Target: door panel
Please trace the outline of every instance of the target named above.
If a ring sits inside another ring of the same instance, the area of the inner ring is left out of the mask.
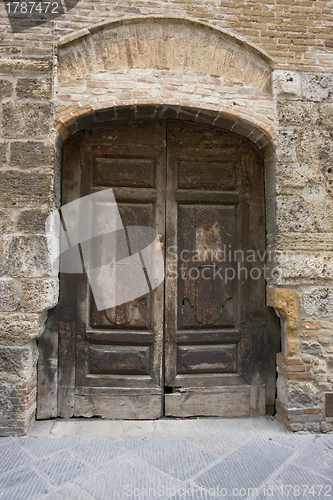
[[[235,206],[198,205],[190,205],[178,204],[178,240],[179,246],[177,255],[179,255],[178,264],[178,329],[194,328],[196,330],[204,329],[208,326],[212,328],[217,328],[223,325],[234,328],[236,324],[237,308],[237,284],[231,281],[221,286],[221,280],[224,276],[223,255],[235,241],[234,229],[236,225],[237,215]]]
[[[155,228],[165,249],[165,282],[152,291],[146,287],[141,296],[124,304],[99,311],[85,275],[61,275],[59,334],[59,386],[58,403],[60,417],[100,415],[104,418],[158,418],[164,413],[169,416],[243,416],[265,414],[265,404],[273,404],[275,396],[275,363],[276,341],[274,335],[269,336],[264,280],[231,279],[239,264],[249,272],[251,264],[243,262],[241,253],[234,259],[230,252],[250,249],[264,253],[264,200],[262,160],[257,151],[245,140],[233,134],[207,126],[177,122],[136,122],[102,125],[77,135],[66,145],[64,157],[62,204],[99,191],[112,187],[125,230],[102,240],[94,239],[84,251],[93,252],[95,265],[118,261],[132,254],[128,228],[132,226],[147,226]],[[116,295],[121,292],[121,279],[112,292]],[[122,270],[116,267],[115,276]]]
[[[61,416],[86,416],[99,415],[105,418],[158,418],[162,411],[162,370],[164,291],[163,284],[150,293],[145,279],[143,293],[140,297],[120,305],[99,311],[92,294],[85,275],[61,275],[61,293],[65,298],[67,289],[77,289],[76,319],[70,329],[75,328],[75,355],[70,367],[72,374],[71,382],[75,385],[70,406],[60,391]],[[132,255],[127,228],[131,226],[147,226],[155,228],[159,233],[164,233],[165,219],[165,185],[166,167],[165,122],[144,124],[138,123],[103,126],[81,134],[75,141],[75,159],[81,158],[81,176],[70,186],[72,200],[113,186],[124,230],[103,237],[102,242],[95,238],[84,251],[94,255],[94,268],[111,261],[115,267],[114,275],[119,276],[123,268],[117,268],[117,261]],[[65,157],[64,178],[71,175],[72,157]],[[113,292],[115,296],[122,292],[123,280],[117,280]],[[60,347],[60,358],[63,358],[66,341],[64,337]],[[69,144],[66,149],[68,155],[73,146]],[[69,369],[62,362],[62,371]]]
[[[237,367],[237,344],[231,345],[214,345],[178,345],[178,357],[177,361],[178,373],[236,373]]]
[[[265,413],[265,369],[262,360],[260,370],[256,364],[260,358],[258,344],[264,346],[265,327],[259,322],[264,322],[265,309],[264,300],[264,278],[259,282],[237,279],[238,261],[245,267],[250,267],[242,262],[242,255],[239,251],[234,259],[234,250],[258,249],[264,253],[264,239],[258,231],[264,234],[262,225],[264,210],[262,163],[260,156],[248,143],[236,135],[204,126],[174,122],[167,125],[168,162],[166,246],[173,251],[166,254],[166,275],[165,382],[169,389],[165,397],[165,415],[170,416],[242,416]],[[251,293],[255,294],[255,301],[251,301]]]

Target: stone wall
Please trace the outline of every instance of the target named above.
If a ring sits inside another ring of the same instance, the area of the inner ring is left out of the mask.
[[[0,6],[0,88],[1,110],[0,159],[0,434],[25,432],[34,416],[36,401],[36,340],[43,332],[47,311],[57,303],[58,283],[51,265],[51,255],[57,244],[56,234],[45,234],[45,220],[52,209],[59,205],[59,180],[62,141],[78,130],[104,120],[125,117],[129,108],[132,116],[187,118],[218,126],[223,118],[229,129],[247,137],[265,152],[267,168],[267,242],[272,250],[279,273],[271,284],[283,293],[271,293],[270,303],[281,317],[283,348],[278,360],[278,414],[289,429],[329,432],[333,419],[326,416],[326,394],[333,392],[333,302],[332,271],[333,219],[332,111],[333,101],[333,63],[332,2],[306,0],[242,1],[147,1],[129,0],[92,2],[81,0],[74,9],[52,22],[18,33],[12,33],[3,2]],[[117,41],[110,41],[115,32]]]
[[[42,57],[49,54],[52,50],[54,35],[56,39],[107,21],[133,17],[162,16],[190,19],[194,21],[204,22],[231,33],[255,45],[268,54],[272,60],[274,68],[295,69],[310,71],[324,70],[329,72],[333,63],[333,46],[331,26],[332,18],[332,2],[321,0],[272,0],[268,2],[261,0],[244,0],[240,1],[228,0],[179,0],[146,2],[146,0],[104,0],[96,2],[89,0],[80,0],[75,8],[52,23],[18,34],[11,33],[4,5],[0,4],[0,20],[1,32],[6,34],[2,40],[0,51],[5,55],[29,57]]]
[[[326,416],[326,393],[332,393],[333,384],[333,290],[332,286],[333,268],[332,250],[333,240],[333,195],[332,191],[333,115],[333,75],[309,72],[305,73],[276,70],[274,74],[274,91],[276,102],[277,137],[278,143],[276,154],[276,230],[268,235],[268,240],[275,252],[275,259],[281,275],[274,283],[279,287],[295,291],[299,299],[299,315],[293,304],[286,314],[299,316],[294,325],[294,343],[290,352],[286,346],[278,360],[278,413],[288,428],[292,430],[331,431],[333,418]],[[285,332],[292,344],[292,333]],[[279,308],[277,301],[273,305]]]
[[[57,244],[54,236],[45,234],[45,220],[55,203],[55,189],[56,181],[53,148],[48,139],[53,119],[51,108],[51,82],[52,60],[2,59],[0,66],[0,88],[2,124],[0,148],[1,154],[0,183],[0,225],[1,229],[0,242],[0,435],[13,432],[25,433],[34,417],[36,404],[36,369],[37,355],[36,338],[43,333],[47,310],[56,304],[58,295],[58,282],[50,263],[50,248]]]

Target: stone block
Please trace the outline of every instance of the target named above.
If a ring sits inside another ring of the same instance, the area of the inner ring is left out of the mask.
[[[28,312],[41,312],[52,308],[58,303],[59,287],[59,282],[58,278],[54,278],[50,279],[36,279],[24,280],[22,283],[22,293],[20,303],[21,309]]]
[[[21,103],[7,102],[2,104],[2,128],[4,137],[17,139],[18,138],[27,138],[31,139],[32,137],[39,138],[47,136],[51,129],[52,117],[51,104],[31,103]]]
[[[298,140],[298,131],[294,128],[290,128],[284,127],[286,128],[279,128],[277,131],[277,160],[283,162],[281,161],[288,162],[292,162],[296,163],[298,159],[297,157],[296,148]]]
[[[275,96],[280,97],[284,97],[290,99],[298,99],[302,97],[301,74],[298,72],[292,71],[278,70],[273,71],[273,92]]]
[[[322,349],[319,343],[315,342],[310,342],[312,341],[307,342],[303,341],[302,344],[302,351],[309,354],[314,355],[321,355],[322,353]]]
[[[28,207],[34,204],[45,204],[49,205],[53,200],[53,175],[52,171],[33,171],[7,170],[2,173],[0,179],[0,196],[2,207]]]
[[[319,102],[329,98],[333,91],[333,76],[330,74],[306,73],[302,73],[302,79],[303,97],[311,101]]]
[[[44,100],[50,100],[52,96],[52,82],[51,78],[18,78],[16,89],[16,93],[18,98],[22,98]]]
[[[333,336],[333,326],[331,322],[321,322],[320,325],[322,329],[318,329],[316,332],[316,335],[319,336]],[[331,326],[328,326],[329,325]]]
[[[313,205],[312,208],[313,220],[316,231],[320,232],[333,233],[333,200],[330,196],[326,196],[326,199],[319,204]]]
[[[320,432],[321,426],[320,422],[308,422],[304,424],[304,430],[307,431],[314,433],[316,433]]]
[[[0,168],[6,163],[7,159],[7,155],[8,143],[0,143]]]
[[[332,197],[333,193],[333,168],[332,166],[328,166],[324,171],[325,178],[325,182],[326,188]]]
[[[28,380],[36,375],[36,365],[38,354],[36,342],[32,342],[26,346],[1,346],[0,353],[0,378],[2,382],[6,381],[23,380]]]
[[[281,196],[277,196],[277,226],[279,231],[284,232],[309,232],[312,228],[311,208],[308,202],[301,198],[296,196]]]
[[[21,293],[21,288],[20,284],[18,280],[14,280],[9,278],[10,279],[0,279],[0,312],[12,312],[18,309]]]
[[[21,168],[32,167],[39,167],[47,165],[52,165],[53,158],[52,151],[52,147],[46,145],[42,142],[33,141],[23,142],[16,141],[11,143],[10,158],[10,164],[16,166],[20,166]]]
[[[294,101],[283,102],[277,102],[277,118],[279,122],[280,126],[287,126],[285,127],[294,126],[303,127],[309,125],[313,126],[319,124],[319,116],[318,107],[313,103],[302,102]]]
[[[302,303],[304,312],[310,316],[319,317],[325,317],[333,315],[333,288],[327,287],[316,287],[309,291],[303,293]]]
[[[3,79],[0,79],[0,99],[2,99],[4,97],[10,97],[12,94],[13,89],[13,85],[11,81]]]
[[[21,236],[4,235],[0,237],[0,276],[7,277],[41,277],[47,275],[52,276],[54,275],[51,263],[51,254],[50,242],[46,236],[39,235]]]
[[[333,264],[331,254],[330,252],[307,252],[303,251],[291,252],[282,252],[276,252],[275,262],[276,261],[275,265],[279,270],[280,275],[279,280],[279,284],[292,284],[296,285],[301,283],[308,284],[317,283],[326,284],[331,282],[333,271]]]
[[[297,132],[299,138],[296,149],[297,157],[299,163],[312,165],[315,173],[318,164],[321,170],[324,165],[331,166],[331,160],[333,152],[333,139],[328,131],[324,130],[318,126],[319,127],[305,127]]]
[[[301,333],[301,337],[304,338],[311,338],[315,336],[315,332],[313,331],[305,331]],[[306,358],[302,357],[303,360],[306,360],[304,359]],[[309,361],[310,361],[310,359],[306,359]]]
[[[291,356],[296,354],[298,342],[296,337],[295,330],[297,325],[299,313],[299,299],[297,293],[293,290],[285,288],[279,288],[272,286],[267,288],[267,305],[274,308],[281,319],[284,334],[282,337],[282,351],[285,356]],[[278,355],[278,359],[280,359]]]
[[[320,337],[318,340],[319,343],[325,346],[326,344],[326,346],[330,344],[331,342],[331,341],[330,337]],[[329,359],[330,357],[327,358],[329,362]]]
[[[303,424],[299,423],[295,423],[283,422],[287,430],[293,432],[298,432],[303,430]]]
[[[333,103],[331,103],[327,102],[320,105],[319,111],[320,115],[320,124],[326,128],[326,129],[331,130],[333,129]]]
[[[308,382],[292,380],[289,380],[288,383],[287,395],[288,399],[288,406],[292,408],[295,407],[299,407],[303,408],[308,407],[317,407],[320,401],[320,392],[314,387],[312,382]]]
[[[333,425],[331,423],[327,422],[321,422],[321,432],[326,433],[330,433],[332,431],[333,427]]]
[[[8,74],[12,75],[13,73],[18,74],[40,73],[44,74],[51,73],[52,69],[53,61],[51,60],[46,61],[39,59],[7,59],[3,58],[0,62],[0,73]]]
[[[305,328],[310,329],[319,329],[321,326],[321,322],[317,321],[306,320],[302,322],[302,326]]]
[[[277,189],[278,191],[284,188],[296,187],[297,188],[303,188],[306,183],[313,182],[316,176],[316,172],[312,164],[306,164],[298,162],[290,162],[287,161],[283,162],[277,162],[276,167],[276,171]]]
[[[14,223],[12,219],[11,218],[11,211],[9,210],[4,209],[0,209],[0,234],[1,234],[14,231]]]
[[[42,335],[47,314],[46,312],[40,313],[0,313],[0,345],[7,346],[22,346],[29,343],[32,340],[36,339]]]
[[[16,225],[18,231],[28,233],[45,233],[46,228],[45,225],[46,220],[50,213],[49,211],[41,209],[22,209],[19,213],[17,218]]]

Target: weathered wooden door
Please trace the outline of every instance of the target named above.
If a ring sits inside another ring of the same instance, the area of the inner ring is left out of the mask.
[[[165,282],[139,298],[115,307],[98,311],[85,274],[62,274],[59,322],[59,383],[58,406],[60,416],[100,416],[104,418],[153,419],[163,416],[240,416],[265,414],[266,404],[273,404],[275,396],[275,337],[267,335],[269,324],[265,302],[265,278],[257,272],[248,275],[255,264],[246,261],[247,251],[258,252],[263,256],[265,251],[263,174],[261,157],[251,144],[236,135],[207,126],[178,122],[159,122],[120,123],[99,126],[79,134],[66,145],[64,156],[62,205],[80,197],[112,187],[124,226],[148,226],[156,229],[165,253]],[[105,253],[108,249],[100,248],[96,252]]]
[[[166,256],[165,341],[165,416],[240,416],[265,414],[267,406],[275,404],[275,353],[278,348],[278,333],[265,305],[265,270],[264,190],[262,158],[250,143],[236,135],[209,127],[179,123],[168,124],[167,133]]]

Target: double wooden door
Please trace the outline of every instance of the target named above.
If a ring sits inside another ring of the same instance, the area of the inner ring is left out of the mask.
[[[86,274],[62,274],[59,321],[59,379],[58,407],[60,416],[100,416],[104,418],[135,419],[154,419],[163,416],[244,416],[265,414],[267,405],[274,405],[276,336],[265,304],[265,279],[262,271],[265,248],[263,171],[261,156],[249,142],[231,133],[203,125],[169,121],[137,122],[100,125],[77,135],[65,146],[61,205],[90,194],[112,187],[125,230],[132,226],[155,228],[165,257],[165,281],[157,287],[150,283],[149,292],[128,302],[98,311]],[[107,255],[108,247],[94,249],[102,255]],[[261,257],[249,260],[248,255]]]

